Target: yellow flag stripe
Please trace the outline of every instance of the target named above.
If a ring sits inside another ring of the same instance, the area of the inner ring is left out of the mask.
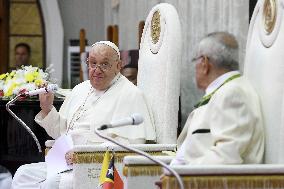
[[[103,161],[100,175],[99,182],[100,184],[104,183],[104,182],[106,179],[106,173],[107,173],[110,160],[110,155],[109,151],[105,151],[107,152],[105,153]]]

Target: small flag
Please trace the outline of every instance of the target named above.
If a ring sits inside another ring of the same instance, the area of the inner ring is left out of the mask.
[[[123,189],[124,184],[119,174],[114,165],[114,154],[112,154],[112,158],[110,160],[110,156],[109,151],[107,151],[104,156],[103,164],[102,166],[99,183],[103,189]]]
[[[114,189],[114,158],[112,157],[109,164],[105,179],[103,185],[103,189]]]
[[[110,161],[110,154],[108,150],[107,150],[104,155],[104,157],[101,170],[100,175],[99,181],[99,185],[102,185],[104,183],[106,176]]]
[[[124,184],[123,181],[120,176],[118,172],[114,166],[114,189],[123,189],[124,188]]]

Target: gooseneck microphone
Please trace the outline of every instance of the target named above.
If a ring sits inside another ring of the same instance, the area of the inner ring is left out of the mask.
[[[23,95],[28,96],[32,96],[45,93],[52,92],[56,92],[58,89],[58,85],[54,84],[50,84],[45,87],[30,91],[24,93]]]
[[[125,118],[114,121],[113,121],[109,124],[102,125],[102,126],[97,129],[100,130],[105,130],[105,129],[118,127],[130,125],[137,125],[141,124],[144,120],[142,116],[140,114],[136,113],[135,113],[130,116]]]
[[[22,94],[19,94],[9,101],[6,105],[6,109],[10,114],[13,117],[23,126],[32,137],[36,143],[39,153],[42,153],[41,145],[40,145],[39,141],[36,136],[30,128],[30,127],[27,126],[15,113],[11,111],[10,106],[14,104],[13,103],[17,101],[18,98],[25,96],[32,96],[36,95],[50,92],[54,92],[58,90],[58,86],[55,84],[50,84],[45,87],[38,89],[26,92]]]
[[[173,169],[167,165],[167,164],[156,158],[150,155],[145,152],[138,149],[133,148],[128,145],[124,145],[115,140],[114,139],[104,135],[103,134],[99,132],[99,130],[103,130],[108,128],[112,128],[122,126],[131,125],[135,125],[139,124],[143,122],[143,117],[139,114],[134,114],[129,117],[122,119],[121,120],[121,121],[114,122],[111,124],[106,125],[102,125],[101,127],[95,129],[95,133],[100,137],[113,143],[121,147],[130,151],[136,152],[136,153],[141,155],[158,164],[165,168],[168,171],[174,175],[177,179],[180,189],[184,189],[184,185],[182,180],[178,173]]]
[[[30,127],[27,126],[15,113],[11,111],[10,106],[14,104],[13,103],[17,101],[17,99],[21,97],[22,95],[23,94],[18,94],[18,95],[9,101],[6,105],[6,109],[10,114],[11,116],[15,118],[15,120],[19,122],[27,131],[32,137],[36,143],[39,153],[42,153],[41,145],[40,145],[39,141],[36,136],[30,128]]]

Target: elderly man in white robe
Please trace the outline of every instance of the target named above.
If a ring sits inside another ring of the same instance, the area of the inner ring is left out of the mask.
[[[234,36],[225,32],[216,32],[208,35],[200,41],[197,51],[196,56],[192,61],[195,65],[196,80],[198,88],[205,91],[205,95],[196,106],[194,111],[190,114],[183,130],[178,139],[178,149],[176,157],[170,165],[196,164],[253,164],[262,162],[264,150],[264,133],[262,116],[259,98],[254,89],[245,77],[240,75],[238,71],[238,44]]]
[[[78,85],[73,89],[71,94],[66,98],[59,112],[52,106],[54,95],[50,93],[39,95],[40,100],[41,112],[35,117],[35,121],[46,130],[49,135],[55,139],[64,134],[70,135],[73,141],[74,145],[91,144],[100,144],[105,142],[94,134],[94,129],[111,121],[123,118],[134,113],[140,113],[144,118],[144,122],[137,126],[129,126],[118,128],[109,129],[106,134],[111,137],[126,144],[135,143],[143,143],[147,140],[155,141],[155,129],[153,123],[152,115],[150,110],[141,91],[123,76],[120,73],[121,63],[119,50],[116,45],[108,41],[102,41],[94,44],[89,54],[88,62],[89,74],[89,80]],[[54,189],[59,187],[60,177],[60,173],[51,178],[46,179],[46,163],[38,163],[23,165],[17,171],[13,179],[12,188],[52,188]],[[67,164],[72,164],[72,151],[66,154],[66,158]]]

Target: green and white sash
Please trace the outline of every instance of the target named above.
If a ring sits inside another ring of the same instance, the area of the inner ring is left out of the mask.
[[[203,96],[199,102],[195,105],[194,104],[194,108],[199,108],[201,106],[205,105],[209,102],[211,98],[217,90],[221,88],[224,85],[230,81],[231,81],[235,79],[240,77],[241,75],[239,74],[238,74],[231,76],[231,77],[224,81],[224,83],[219,86],[219,87],[209,94],[205,96]]]

